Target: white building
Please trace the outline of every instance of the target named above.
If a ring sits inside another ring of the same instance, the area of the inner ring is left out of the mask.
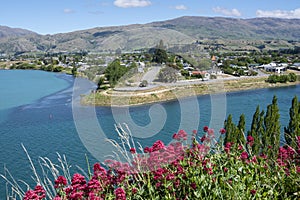
[[[287,70],[287,66],[288,66],[287,64],[283,64],[269,63],[270,64],[262,65],[262,67],[263,67],[265,71],[270,72],[279,73],[277,74],[282,73]]]
[[[146,65],[145,64],[144,62],[138,62],[138,72],[140,73],[144,73],[144,69]]]
[[[291,69],[295,69],[300,70],[300,63],[295,63],[290,66]]]

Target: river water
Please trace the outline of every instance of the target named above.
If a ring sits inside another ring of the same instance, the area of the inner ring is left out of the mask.
[[[75,79],[71,76],[63,74],[58,74],[39,71],[10,71],[0,70],[0,174],[4,174],[4,167],[8,168],[17,180],[24,180],[34,186],[31,180],[31,171],[27,157],[20,144],[25,146],[33,161],[37,162],[39,156],[48,158],[57,163],[57,152],[65,155],[72,166],[72,173],[77,171],[76,165],[87,169],[85,154],[92,163],[99,161],[103,162],[104,158],[114,150],[105,140],[107,138],[118,139],[114,127],[115,123],[126,123],[130,129],[135,140],[139,142],[144,146],[150,145],[159,138],[165,143],[169,143],[174,132],[183,129],[190,133],[195,129],[201,131],[203,126],[208,125],[217,130],[222,127],[223,121],[229,113],[233,114],[233,118],[236,124],[241,113],[245,113],[247,128],[249,128],[253,114],[258,104],[261,109],[266,109],[267,105],[271,103],[273,96],[277,94],[280,110],[282,127],[288,124],[290,104],[293,97],[300,94],[300,85],[278,88],[262,89],[202,96],[176,100],[168,102],[141,106],[117,108],[104,107],[82,106],[78,104],[80,95],[94,89],[95,85],[84,79]],[[0,199],[5,199],[5,183],[0,178]]]

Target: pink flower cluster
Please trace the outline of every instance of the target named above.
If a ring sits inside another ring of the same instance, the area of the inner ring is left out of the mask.
[[[24,197],[23,200],[40,200],[45,198],[46,197],[46,193],[42,186],[38,185],[37,185],[34,190],[30,190],[26,192]]]
[[[279,148],[278,153],[277,162],[279,166],[287,166],[293,159],[294,161],[294,157],[296,153],[296,152],[292,147],[288,146],[284,146]]]
[[[193,131],[192,136],[192,143],[190,146],[182,144],[187,140],[188,135],[185,131],[181,130],[173,135],[173,142],[166,146],[162,141],[158,140],[151,146],[144,148],[144,153],[138,154],[134,148],[129,149],[133,159],[131,163],[124,163],[113,160],[105,160],[108,169],[103,168],[99,163],[95,163],[93,167],[93,176],[87,181],[84,176],[78,173],[74,174],[69,184],[65,177],[61,176],[56,178],[54,187],[57,193],[53,200],[98,200],[109,199],[122,200],[131,199],[135,194],[139,195],[149,184],[154,187],[158,192],[173,191],[167,194],[177,199],[186,199],[185,193],[183,196],[181,191],[189,191],[198,190],[200,187],[195,178],[192,169],[197,169],[196,174],[205,174],[213,182],[218,182],[218,172],[225,174],[231,173],[232,169],[229,163],[220,166],[219,161],[215,161],[210,157],[207,156],[212,149],[211,145],[215,138],[214,130],[206,126],[203,128],[204,134],[200,140],[203,143],[198,143],[196,139],[197,131]],[[258,157],[251,155],[244,146],[227,142],[224,147],[225,158],[234,156],[234,160],[243,165],[251,164],[255,165],[261,162],[268,163],[267,158],[263,153]],[[299,148],[295,150],[288,146],[279,147],[277,161],[278,165],[284,169],[287,175],[289,175],[289,165],[293,162],[298,159],[300,148],[300,137],[297,137]],[[40,186],[36,186],[34,190],[27,191],[23,200],[40,200],[46,198],[46,191]],[[254,142],[254,138],[250,134],[247,138],[247,145],[252,146]],[[255,196],[258,191],[256,187],[248,190],[249,194]],[[234,181],[231,177],[225,180],[227,184],[233,185]],[[300,173],[299,162],[294,169],[296,173]],[[225,135],[226,129],[221,129],[220,133]],[[143,182],[140,177],[147,177],[147,181]],[[176,191],[181,195],[177,196]],[[269,167],[265,164],[266,169]]]
[[[250,135],[248,135],[247,138],[247,143],[249,146],[253,146],[254,142],[254,138]]]
[[[118,162],[119,161],[110,160],[106,160],[105,162],[107,166],[111,169],[112,169],[118,173],[126,172],[127,173],[135,174],[141,171],[153,171],[165,165],[169,164],[179,158],[183,157],[183,156],[185,152],[185,147],[179,142],[175,142],[170,144],[166,146],[165,145],[162,141],[158,140],[150,147],[145,147],[144,150],[144,154],[135,154],[135,156],[131,164]]]
[[[184,130],[180,130],[178,133],[174,133],[173,135],[173,139],[177,140],[178,141],[187,140],[187,134]],[[192,133],[195,134],[195,131]]]

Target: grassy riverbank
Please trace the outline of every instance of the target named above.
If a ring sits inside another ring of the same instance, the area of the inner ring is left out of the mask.
[[[82,97],[82,104],[86,105],[107,106],[121,106],[136,105],[140,105],[158,102],[168,101],[181,98],[208,94],[223,93],[227,92],[247,90],[263,88],[280,87],[286,86],[295,85],[300,83],[300,81],[295,82],[271,84],[265,81],[268,77],[252,77],[248,78],[242,78],[227,80],[226,79],[222,80],[213,81],[196,84],[183,85],[171,86],[160,86],[153,89],[141,91],[127,92],[122,92],[110,90],[90,94]]]

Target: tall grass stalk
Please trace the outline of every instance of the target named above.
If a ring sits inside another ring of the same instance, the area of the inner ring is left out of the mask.
[[[27,150],[23,144],[21,145],[28,159],[33,174],[31,177],[34,183],[33,187],[38,184],[44,188],[46,192],[46,196],[50,199],[54,198],[56,194],[56,191],[54,187],[54,182],[58,177],[60,175],[64,175],[70,184],[71,180],[71,176],[70,169],[72,166],[68,164],[67,160],[65,155],[61,155],[57,152],[58,160],[58,164],[53,163],[49,158],[45,157],[39,157],[37,167],[36,167]],[[25,192],[29,190],[32,186],[27,182],[23,180],[16,180],[7,167],[4,167],[4,174],[0,174],[0,176],[5,180],[6,184],[6,192],[7,200],[23,199]],[[40,170],[40,173],[37,171]]]

